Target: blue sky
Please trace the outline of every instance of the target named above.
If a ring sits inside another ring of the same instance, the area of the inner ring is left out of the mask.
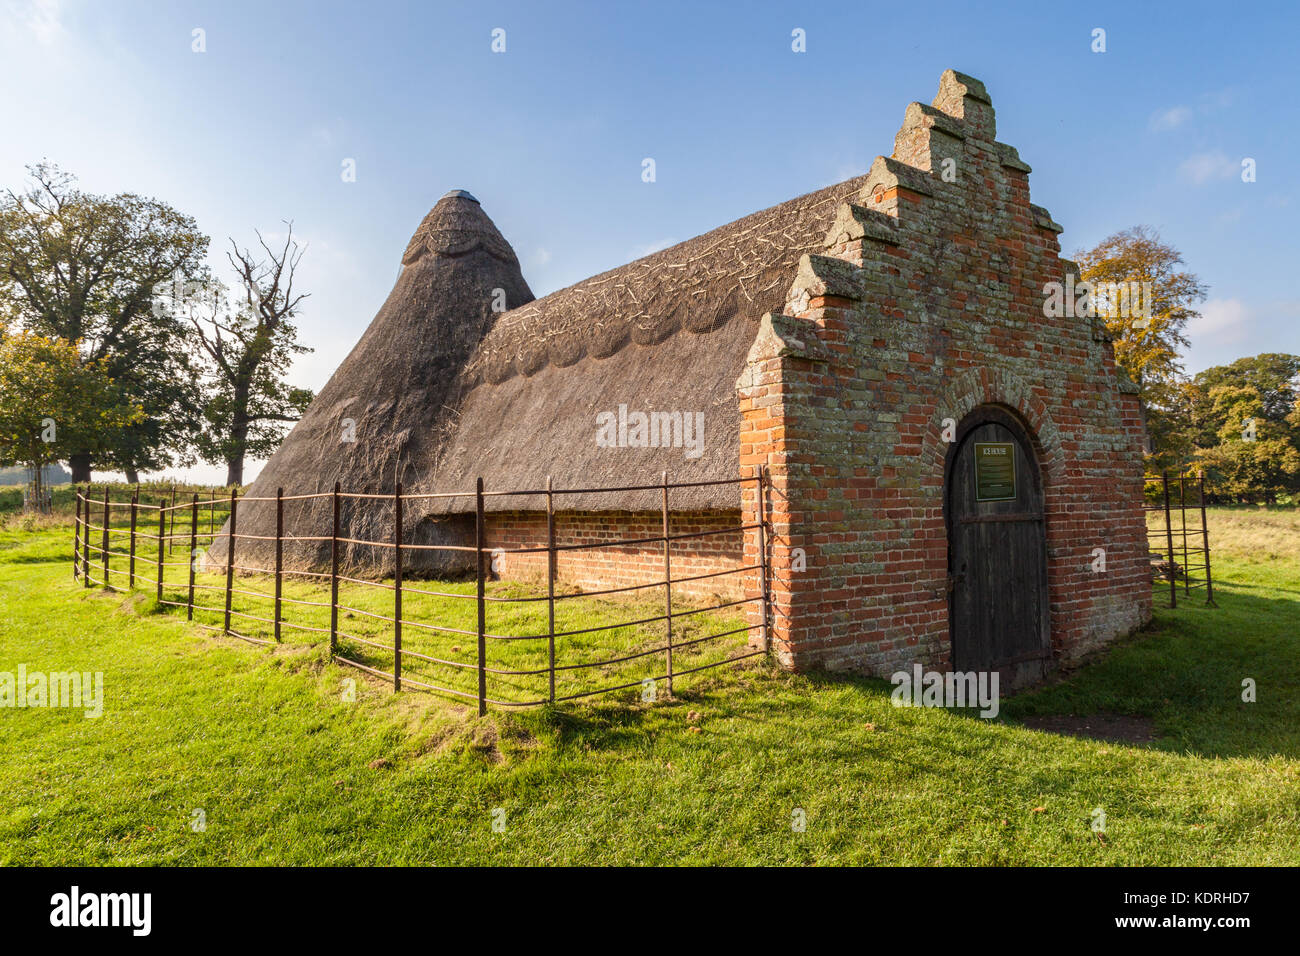
[[[513,245],[538,296],[790,197],[860,174],[877,154],[889,154],[907,102],[932,100],[945,67],[985,81],[997,111],[999,136],[1033,166],[1031,193],[1066,229],[1060,240],[1067,255],[1131,224],[1156,226],[1211,288],[1191,333],[1189,372],[1262,351],[1300,352],[1300,294],[1294,286],[1300,98],[1294,95],[1300,8],[1293,4],[1083,4],[653,3],[144,2],[0,0],[0,185],[19,187],[26,165],[48,157],[79,177],[83,189],[153,195],[194,216],[219,252],[228,236],[251,242],[254,227],[275,234],[287,218],[309,245],[300,276],[310,294],[300,324],[303,340],[316,349],[295,367],[295,381],[318,389],[361,334],[394,283],[404,245],[431,204],[452,187],[471,190]],[[1240,181],[1244,157],[1256,160],[1257,182]],[[791,30],[806,31],[807,53],[791,51]],[[641,182],[641,162],[656,159],[657,181]],[[1091,52],[1093,29],[1106,30],[1106,53]],[[505,29],[506,52],[491,52],[493,29]],[[340,177],[344,159],[356,160],[356,182]],[[207,52],[192,52],[194,29],[202,29]]]

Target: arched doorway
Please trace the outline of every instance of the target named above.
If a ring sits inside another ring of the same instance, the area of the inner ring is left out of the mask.
[[[1044,677],[1051,655],[1045,524],[1041,475],[1028,429],[1014,414],[999,406],[981,406],[962,419],[947,455],[945,469],[945,516],[948,536],[950,664],[955,671],[999,671],[1002,688],[1022,686]]]

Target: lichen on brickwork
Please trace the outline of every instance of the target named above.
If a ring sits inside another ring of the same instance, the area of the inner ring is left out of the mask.
[[[821,253],[804,255],[787,295],[786,320],[768,316],[763,329],[798,329],[800,348],[754,348],[740,382],[764,382],[762,398],[741,388],[742,471],[767,464],[773,483],[773,640],[780,662],[797,670],[818,667],[884,675],[915,663],[942,668],[950,662],[943,425],[988,404],[1005,408],[1026,425],[1042,469],[1047,543],[1051,642],[1056,662],[1069,661],[1141,625],[1151,614],[1141,507],[1143,430],[1132,383],[1116,369],[1111,343],[1086,320],[1043,316],[1043,288],[1079,268],[1060,256],[1060,225],[1030,200],[1027,165],[1012,146],[997,142],[993,104],[982,82],[947,70],[932,104],[908,106],[891,156],[876,158],[857,198],[840,206]],[[1083,557],[1098,544],[1107,549],[1109,573],[1093,574]],[[788,553],[796,547],[807,553],[807,570],[791,572]]]

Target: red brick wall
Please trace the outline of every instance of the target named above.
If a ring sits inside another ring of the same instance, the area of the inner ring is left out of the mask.
[[[557,578],[560,583],[587,591],[664,581],[663,542],[651,542],[637,545],[600,547],[557,552]],[[742,539],[739,512],[677,512],[670,515],[669,535],[719,532],[671,542],[670,555],[672,578],[679,579],[742,567]],[[510,549],[546,547],[546,514],[535,512],[505,512],[486,515],[486,544],[489,549],[503,548],[506,553],[494,557],[500,578],[545,583],[546,553],[510,554]],[[646,538],[662,534],[662,513],[610,512],[556,513],[556,546],[580,544],[609,544],[619,540]],[[737,573],[673,584],[673,594],[690,600],[709,601],[716,595],[726,601],[744,596],[747,574]],[[662,589],[644,588],[627,596],[659,599]]]
[[[784,316],[766,316],[739,384],[741,473],[766,463],[772,476],[773,645],[780,660],[791,668],[824,667],[885,675],[914,663],[944,668],[949,660],[946,530],[944,520],[944,419],[956,422],[983,404],[997,404],[1020,418],[1033,438],[1044,485],[1052,642],[1058,662],[1078,656],[1149,620],[1151,596],[1142,510],[1142,429],[1131,384],[1115,367],[1112,348],[1097,319],[1044,317],[1044,282],[1061,282],[1078,267],[1060,257],[1059,226],[1029,200],[1028,169],[1012,149],[996,142],[993,110],[979,82],[947,72],[933,107],[909,106],[891,159],[878,158],[857,207],[843,206],[822,255],[804,257]],[[1090,570],[1095,546],[1107,550],[1107,572]],[[746,524],[753,520],[753,492],[744,499]],[[807,570],[795,570],[795,548],[804,552]],[[746,541],[747,562],[758,545],[752,533]]]

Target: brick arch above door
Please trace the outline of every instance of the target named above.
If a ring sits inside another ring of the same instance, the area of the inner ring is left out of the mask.
[[[1060,433],[1045,404],[1025,381],[1012,373],[1002,370],[983,368],[970,368],[962,371],[948,380],[944,389],[936,400],[934,418],[927,431],[922,454],[928,463],[924,473],[942,480],[949,444],[943,440],[943,419],[952,419],[955,425],[980,406],[1001,405],[1012,409],[1023,419],[1028,428],[1045,486],[1057,485],[1062,476],[1065,464]]]

